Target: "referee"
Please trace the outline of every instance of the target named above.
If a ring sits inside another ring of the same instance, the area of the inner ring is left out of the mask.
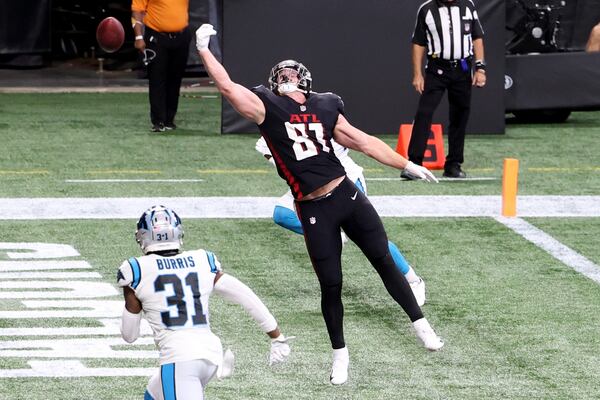
[[[178,105],[181,84],[187,63],[191,34],[188,28],[188,19],[189,0],[132,0],[132,22],[135,35],[135,48],[143,54],[147,67],[149,86],[150,118],[153,132],[162,132],[176,128],[175,121]]]
[[[483,87],[486,82],[483,39],[483,31],[474,4],[471,0],[428,0],[420,6],[412,39],[412,61],[414,73],[412,83],[417,92],[421,94],[414,122],[408,150],[409,159],[416,164],[422,165],[433,115],[445,91],[448,91],[449,108],[448,149],[443,176],[450,178],[465,178],[466,175],[462,169],[465,133],[470,110],[471,86]],[[417,178],[404,172],[401,177],[412,180]],[[427,54],[424,78],[422,71],[423,58]]]

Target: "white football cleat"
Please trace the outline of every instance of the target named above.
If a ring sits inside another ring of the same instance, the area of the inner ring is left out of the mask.
[[[425,284],[423,279],[419,277],[419,280],[410,284],[410,286],[419,306],[421,307],[426,303],[426,299]]]
[[[415,330],[417,338],[421,341],[425,348],[431,351],[435,351],[439,350],[444,346],[444,342],[437,335],[433,330],[426,318],[422,318],[418,320],[413,322],[413,326]]]
[[[347,347],[341,349],[337,349],[333,351],[333,362],[331,371],[330,376],[330,380],[331,384],[336,385],[341,385],[347,382],[348,377],[349,355]]]

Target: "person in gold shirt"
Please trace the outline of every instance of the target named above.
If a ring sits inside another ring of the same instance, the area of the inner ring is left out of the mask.
[[[175,129],[175,118],[177,111],[181,84],[187,61],[191,34],[188,28],[188,16],[189,0],[132,0],[132,23],[135,34],[135,48],[144,54],[144,62],[147,66],[149,86],[150,115],[152,126],[152,131],[159,132]]]

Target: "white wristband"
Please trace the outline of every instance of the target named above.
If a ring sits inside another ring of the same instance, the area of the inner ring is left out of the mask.
[[[143,35],[137,35],[136,37],[135,35],[135,40],[142,40],[144,39]]]

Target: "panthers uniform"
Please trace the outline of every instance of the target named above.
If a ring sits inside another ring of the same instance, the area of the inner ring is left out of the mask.
[[[175,256],[165,257],[155,254],[130,258],[121,265],[118,271],[118,284],[122,287],[127,286],[131,287],[142,304],[143,315],[153,330],[155,341],[160,353],[160,365],[199,359],[207,360],[216,366],[222,362],[222,346],[219,338],[211,332],[209,321],[209,297],[213,289],[215,276],[222,268],[213,253],[203,250],[181,252]]]

